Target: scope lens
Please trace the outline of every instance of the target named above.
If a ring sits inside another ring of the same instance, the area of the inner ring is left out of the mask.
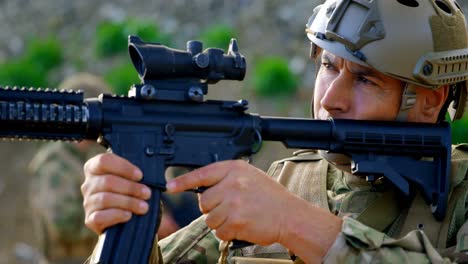
[[[140,53],[135,46],[131,45],[129,47],[129,53],[133,64],[140,77],[144,77],[146,71],[146,67],[143,61],[142,55]]]

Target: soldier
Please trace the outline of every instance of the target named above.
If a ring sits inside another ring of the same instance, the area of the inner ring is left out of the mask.
[[[243,161],[225,161],[214,163],[167,182],[167,189],[170,194],[202,186],[210,187],[199,196],[199,207],[204,215],[186,228],[159,242],[162,257],[154,247],[151,263],[276,263],[365,263],[374,262],[397,263],[416,263],[466,261],[468,225],[465,218],[466,211],[468,154],[466,146],[453,146],[452,167],[447,214],[442,221],[435,221],[430,208],[417,192],[411,199],[399,196],[394,186],[385,181],[377,180],[371,184],[366,179],[349,173],[349,160],[345,157],[313,151],[299,151],[294,157],[273,163],[267,174]],[[455,119],[463,115],[467,91],[468,35],[465,18],[458,4],[452,0],[388,0],[358,1],[329,0],[315,9],[306,27],[307,36],[311,41],[311,56],[318,64],[312,111],[315,119],[397,120],[403,122],[437,123],[444,119],[447,109]],[[129,220],[132,214],[144,214],[147,210],[146,199],[150,198],[150,190],[137,182],[142,176],[138,168],[116,155],[107,154],[96,156],[85,164],[86,179],[82,186],[87,226],[100,234],[106,227]],[[227,242],[234,239],[245,240],[257,245],[229,251]],[[119,183],[104,180],[118,177]],[[447,67],[438,67],[437,63],[448,63]]]
[[[97,236],[84,225],[84,213],[82,209],[82,197],[80,193],[80,186],[83,180],[83,171],[82,164],[91,157],[106,150],[94,142],[89,140],[78,143],[71,143],[57,142],[45,144],[34,158],[29,166],[33,179],[31,190],[31,205],[34,215],[33,219],[41,253],[52,263],[82,263],[92,251]],[[184,193],[178,195],[164,196],[163,201],[165,208],[159,233],[159,237],[164,238],[187,224],[200,215],[199,211],[196,212],[196,195],[192,193]],[[62,83],[59,88],[64,89],[83,90],[85,98],[96,97],[102,93],[109,93],[110,89],[101,78],[88,73],[79,73],[69,78]],[[172,169],[167,173],[171,178],[178,170]]]
[[[29,165],[29,169],[33,177],[30,192],[30,203],[33,210],[33,219],[35,234],[39,244],[39,251],[52,263],[82,263],[92,250],[92,245],[96,242],[97,236],[85,227],[83,221],[82,198],[80,194],[80,186],[83,180],[83,173],[82,164],[91,157],[105,150],[93,141],[84,141],[79,143],[54,142],[43,145]],[[95,97],[110,90],[101,78],[88,73],[79,73],[65,80],[58,88],[67,89],[82,90],[85,97]]]

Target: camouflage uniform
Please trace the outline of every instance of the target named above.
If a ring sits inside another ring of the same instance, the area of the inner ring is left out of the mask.
[[[298,152],[294,157],[276,162],[270,168],[268,173],[292,192],[316,205],[327,209],[344,219],[342,230],[324,259],[325,263],[442,263],[467,260],[463,252],[468,251],[468,223],[465,216],[467,209],[465,202],[468,191],[467,171],[468,167],[468,147],[459,145],[453,152],[452,159],[451,192],[447,215],[442,223],[435,221],[429,208],[417,194],[411,203],[400,199],[392,187],[382,182],[372,186],[363,179],[337,169],[322,158],[319,154],[312,152]],[[218,260],[226,258],[228,263],[304,263],[278,243],[267,247],[253,246],[233,251],[226,251],[226,243],[218,240],[210,229],[205,225],[203,216],[186,228],[159,242],[161,253],[165,263],[218,263]],[[154,248],[152,263],[158,263],[156,259],[157,252]]]
[[[83,263],[92,251],[98,237],[83,224],[85,218],[82,203],[82,198],[80,187],[84,179],[83,164],[89,159],[97,154],[105,151],[102,147],[92,142],[93,146],[87,146],[85,150],[81,150],[72,143],[55,142],[43,145],[31,163],[29,169],[33,176],[31,186],[31,199],[30,203],[33,211],[33,220],[40,251],[51,263]],[[177,195],[164,195],[163,200],[166,210],[170,212],[170,217],[177,225],[173,227],[169,226],[167,230],[161,230],[168,234],[174,231],[180,226],[184,226],[200,215],[197,204],[197,195],[192,193],[184,193]],[[110,90],[101,78],[88,73],[78,73],[67,79],[60,85],[59,89],[83,90],[85,98],[97,96]],[[172,177],[184,171],[171,168],[168,172],[168,177]]]
[[[29,170],[32,176],[30,191],[30,203],[33,213],[33,222],[36,238],[38,242],[40,251],[51,263],[82,263],[92,250],[97,238],[84,224],[84,214],[82,206],[83,199],[80,191],[80,187],[84,179],[83,165],[88,159],[105,150],[94,142],[86,142],[86,146],[79,147],[74,143],[53,142],[44,144],[30,163]],[[96,97],[100,94],[111,90],[102,79],[89,73],[78,73],[63,81],[58,89],[70,89],[83,91],[85,97]]]
[[[29,168],[33,175],[30,193],[30,203],[33,210],[33,222],[36,234],[39,241],[39,246],[46,258],[55,263],[70,263],[74,261],[80,264],[92,250],[92,246],[96,242],[97,236],[84,226],[84,213],[82,207],[82,196],[80,190],[80,186],[84,180],[83,165],[88,159],[103,151],[103,148],[96,145],[84,152],[80,150],[72,143],[55,142],[44,145],[39,151],[30,164]]]

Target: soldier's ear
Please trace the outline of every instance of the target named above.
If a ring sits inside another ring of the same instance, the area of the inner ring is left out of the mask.
[[[416,106],[419,110],[420,116],[422,122],[428,122],[432,123],[436,122],[440,111],[449,95],[449,89],[448,84],[437,89],[431,89],[420,87],[417,88],[417,96],[420,97],[417,101]]]

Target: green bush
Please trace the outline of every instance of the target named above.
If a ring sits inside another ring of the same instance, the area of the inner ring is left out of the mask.
[[[287,61],[285,59],[278,57],[269,57],[261,59],[257,62],[253,69],[252,84],[255,94],[261,96],[286,96],[295,93],[298,87],[298,79],[289,68]]]
[[[156,24],[151,21],[130,19],[123,22],[112,22],[106,21],[98,24],[96,31],[95,53],[101,58],[108,57],[120,54],[126,54],[128,45],[128,35],[136,35],[145,41],[163,43],[161,44],[170,45],[170,37],[160,31]]]
[[[163,33],[155,23],[149,21],[135,20],[130,20],[126,22],[125,31],[125,36],[127,39],[128,35],[136,35],[140,37],[143,41],[160,43],[167,46],[171,46],[172,42],[171,37],[167,34]]]
[[[465,117],[452,123],[452,143],[456,144],[461,143],[468,143],[468,134],[467,130],[468,126],[468,118],[466,115]]]
[[[32,87],[50,87],[50,83],[48,83],[48,75],[50,71],[61,64],[63,59],[62,51],[59,41],[53,38],[40,40],[40,39],[31,40],[28,44],[24,53],[20,56],[13,60],[10,60],[0,65],[0,83],[3,85],[25,86]]]
[[[61,44],[57,39],[53,38],[42,40],[34,40],[30,42],[24,56],[24,59],[34,64],[38,67],[42,68],[46,71],[60,65],[62,63],[63,59]]]
[[[107,73],[106,73],[104,78],[111,87],[113,93],[120,95],[127,95],[129,89],[132,84],[136,84],[140,83],[138,75],[133,65],[129,62],[124,64],[119,65],[112,69]]]
[[[1,85],[17,86],[22,87],[22,86],[31,87],[48,87],[46,77],[43,70],[39,70],[34,66],[29,63],[29,61],[22,60],[20,61],[9,61],[0,65],[0,81]]]
[[[221,24],[207,28],[206,30],[200,33],[199,38],[203,43],[205,48],[218,48],[226,50],[228,48],[231,38],[234,38],[236,34],[235,33],[232,27],[225,25]]]
[[[95,47],[96,53],[99,57],[108,57],[125,51],[127,46],[127,42],[125,38],[124,31],[124,25],[121,23],[107,22],[103,22],[97,26],[96,33],[95,41],[96,41]]]

